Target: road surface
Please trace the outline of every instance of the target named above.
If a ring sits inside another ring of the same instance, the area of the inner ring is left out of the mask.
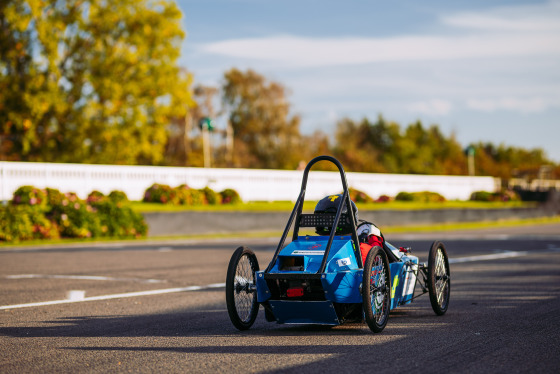
[[[277,239],[270,239],[156,242],[0,249],[0,373],[51,372],[174,372],[207,373],[221,372],[314,373],[375,371],[379,373],[402,372],[557,373],[560,369],[560,225],[542,227],[435,234],[397,235],[387,239],[397,246],[412,246],[420,261],[427,261],[427,252],[433,239],[443,238],[451,260],[452,289],[450,306],[446,315],[439,317],[432,312],[427,295],[391,313],[387,328],[380,334],[372,334],[365,324],[352,324],[333,327],[276,325],[265,321],[262,309],[254,326],[249,331],[239,332],[233,327],[227,315],[223,285],[230,256],[238,245],[248,245],[254,249],[263,268],[273,255]]]

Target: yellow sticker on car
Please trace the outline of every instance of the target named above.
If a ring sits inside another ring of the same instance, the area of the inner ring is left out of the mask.
[[[394,278],[392,287],[391,292],[391,298],[394,298],[396,290],[396,286],[397,287],[399,283],[399,278],[397,274]]]

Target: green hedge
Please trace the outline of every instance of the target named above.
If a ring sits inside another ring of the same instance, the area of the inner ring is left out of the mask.
[[[35,206],[21,205],[10,205],[0,208],[0,241],[13,241],[37,239],[42,239],[59,238],[60,236],[57,225],[45,217],[44,212],[39,208]]]
[[[242,203],[242,200],[240,196],[236,190],[232,189],[226,189],[222,191],[221,190],[220,195],[222,200],[222,204],[235,204]]]
[[[472,193],[470,199],[472,201],[477,201],[490,202],[501,201],[505,202],[510,201],[521,201],[520,197],[515,191],[506,189],[500,192],[477,191]]]
[[[235,204],[243,202],[238,193],[232,189],[226,189],[218,193],[208,187],[201,189],[195,189],[191,188],[185,184],[173,188],[167,185],[161,184],[154,184],[145,191],[143,201],[147,202],[167,204],[196,206],[203,205]]]
[[[425,202],[443,202],[447,200],[440,194],[436,192],[426,191],[420,192],[399,192],[395,198],[396,201],[404,201]]]
[[[367,193],[364,192],[350,187],[348,190],[349,190],[350,199],[354,202],[357,203],[370,203],[374,202],[374,199],[370,197]]]
[[[16,241],[36,239],[67,238],[95,238],[100,237],[133,238],[147,235],[147,226],[142,215],[133,211],[128,205],[128,199],[125,193],[121,191],[113,191],[107,197],[98,191],[93,191],[84,202],[74,193],[68,193],[64,194],[55,189],[48,188],[43,190],[30,186],[23,186],[14,192],[14,196],[7,206],[0,208],[0,241]]]

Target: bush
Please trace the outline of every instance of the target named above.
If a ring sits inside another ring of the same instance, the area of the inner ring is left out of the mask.
[[[506,189],[499,192],[477,191],[472,193],[470,199],[472,201],[480,201],[487,202],[500,201],[504,202],[511,201],[521,201],[520,196],[513,190]]]
[[[423,192],[415,193],[419,195],[417,195],[420,200],[418,201],[431,202],[444,202],[447,200],[442,195],[436,192],[424,191],[426,192]]]
[[[169,203],[177,203],[177,191],[169,186],[156,183],[149,187],[145,192],[143,202],[153,202],[166,204]]]
[[[175,188],[177,196],[177,204],[193,206],[196,205],[205,205],[206,201],[204,194],[201,190],[193,189],[189,187],[185,184],[183,184]]]
[[[117,190],[116,190],[109,192],[108,198],[115,203],[127,203],[130,201],[129,200],[125,192]]]
[[[242,202],[242,200],[238,192],[233,189],[226,189],[220,192],[221,200],[222,204],[237,204]]]
[[[119,204],[107,199],[91,204],[99,219],[100,236],[105,236],[121,238],[136,237],[146,236],[148,228],[141,214],[134,212],[129,206],[119,206]]]
[[[176,198],[177,204],[184,205],[192,205],[192,198],[190,188],[185,184],[183,184],[175,188],[176,194]]]
[[[209,204],[213,205],[224,204],[233,204],[240,203],[241,199],[238,193],[232,189],[226,189],[219,193],[208,187],[199,190],[191,188],[185,184],[172,188],[166,185],[154,184],[145,191],[143,202],[149,202],[166,203],[193,206],[196,206]]]
[[[472,201],[480,201],[487,202],[494,201],[494,194],[490,192],[484,191],[476,191],[471,194],[470,199]]]
[[[32,186],[22,186],[15,191],[13,197],[12,203],[17,205],[21,204],[22,205],[34,206],[38,207],[43,210],[47,210],[47,196],[46,191],[36,188]]]
[[[31,221],[26,211],[27,207],[23,206],[10,205],[10,206],[0,208],[0,240],[7,241],[15,241],[32,239],[33,235],[33,230]]]
[[[81,200],[74,193],[68,193],[61,203],[53,206],[47,215],[51,221],[55,222],[59,228],[60,236],[70,238],[85,238],[98,237],[102,236],[100,220],[92,206]]]
[[[33,207],[26,207],[27,213],[32,225],[33,239],[56,239],[60,237],[59,229],[56,223],[51,221],[47,218],[42,210],[37,209]]]
[[[60,192],[59,190],[50,188],[46,188],[47,201],[47,205],[50,207],[60,204],[61,204],[64,199],[65,199],[65,195]]]
[[[102,192],[95,190],[88,195],[88,196],[86,200],[88,204],[92,204],[106,200],[107,198]]]
[[[200,190],[204,196],[205,199],[208,204],[212,205],[216,205],[221,203],[222,199],[221,195],[210,188],[208,187],[203,188],[205,189]]]
[[[353,202],[358,203],[370,203],[374,201],[371,197],[364,192],[353,188],[349,188],[349,192],[350,198]]]
[[[0,240],[5,241],[15,241],[35,239],[40,239],[59,238],[57,226],[46,218],[42,210],[36,207],[21,205],[8,205],[10,206],[0,208]]]
[[[413,201],[413,199],[414,199],[412,194],[407,192],[400,192],[396,195],[395,200],[398,201]]]
[[[444,202],[445,198],[440,194],[436,192],[426,191],[416,192],[411,193],[407,192],[400,192],[395,198],[395,200],[400,201],[428,202]]]
[[[374,201],[377,203],[386,203],[391,201],[392,200],[390,196],[386,195],[382,195],[378,197],[379,198]]]
[[[115,237],[120,238],[145,236],[147,232],[147,226],[142,215],[123,205],[128,199],[124,193],[119,191],[114,191],[107,197],[97,190],[90,193],[86,201],[80,200],[75,193],[62,194],[58,190],[48,188],[44,191],[30,186],[24,186],[17,190],[10,205],[0,208],[0,240],[9,241],[56,238],[62,237],[75,238]]]
[[[521,201],[521,198],[519,194],[515,191],[510,189],[506,189],[501,192],[499,197],[501,201]]]

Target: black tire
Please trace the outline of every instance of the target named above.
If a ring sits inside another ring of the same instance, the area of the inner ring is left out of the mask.
[[[366,259],[363,270],[362,291],[362,301],[365,320],[371,330],[376,333],[381,332],[385,327],[388,321],[391,302],[391,277],[388,259],[382,248],[376,246],[371,249]]]
[[[256,282],[256,278],[255,274],[259,269],[259,265],[255,254],[248,247],[238,247],[232,256],[228,267],[226,283],[226,302],[229,316],[234,326],[240,330],[247,330],[253,325],[258,313],[259,305],[257,301]]]
[[[449,306],[450,292],[450,271],[448,257],[444,244],[436,240],[432,245],[429,253],[428,266],[428,287],[431,305],[434,311],[437,315],[441,315],[445,314]]]

